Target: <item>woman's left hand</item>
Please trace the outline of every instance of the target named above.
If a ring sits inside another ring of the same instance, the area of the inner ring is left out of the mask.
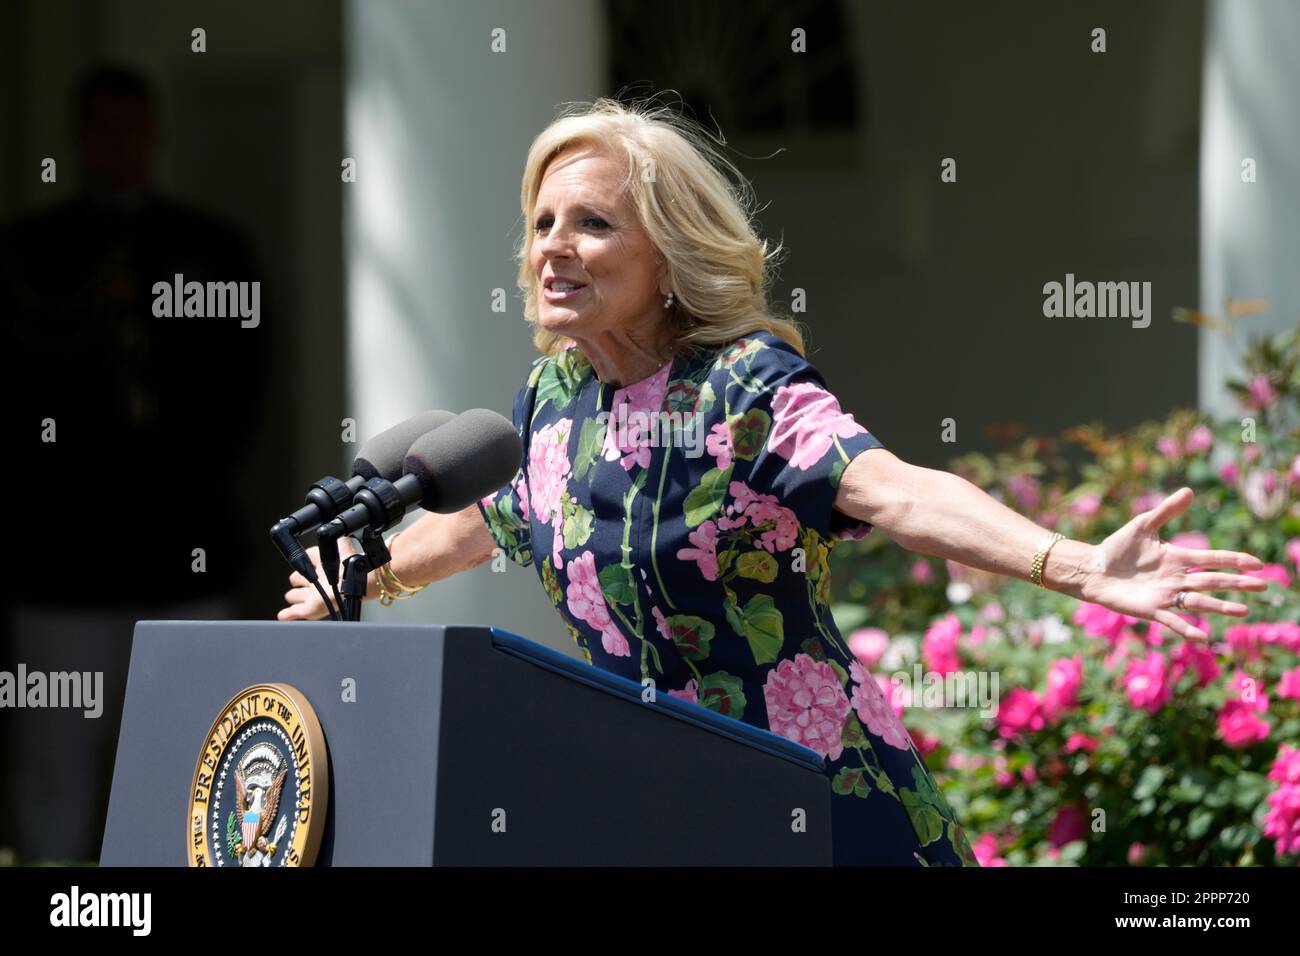
[[[1220,599],[1200,592],[1229,590],[1262,591],[1268,587],[1265,580],[1245,574],[1198,570],[1206,568],[1256,570],[1264,566],[1260,559],[1244,552],[1193,549],[1175,546],[1158,537],[1161,526],[1185,512],[1195,496],[1186,486],[1170,495],[1154,509],[1140,514],[1095,547],[1091,572],[1082,592],[1082,599],[1140,619],[1156,622],[1189,639],[1206,639],[1210,635],[1178,614],[1177,599],[1179,591],[1185,592],[1182,611],[1194,615],[1211,613],[1243,618],[1248,612],[1246,605]]]

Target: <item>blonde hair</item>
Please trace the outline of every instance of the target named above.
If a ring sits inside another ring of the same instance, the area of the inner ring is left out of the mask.
[[[712,145],[710,133],[666,106],[642,100],[627,106],[609,98],[567,106],[534,140],[527,156],[520,192],[525,234],[517,253],[519,261],[518,284],[525,300],[524,317],[534,328],[533,342],[545,356],[561,353],[568,338],[539,325],[536,279],[529,260],[535,235],[531,216],[548,165],[567,149],[585,145],[626,159],[627,173],[623,186],[653,247],[666,259],[675,304],[665,313],[675,332],[674,344],[679,348],[719,346],[756,331],[769,331],[804,355],[804,336],[796,321],[775,315],[768,302],[768,289],[781,247],[760,239],[753,226],[754,194],[743,174]]]

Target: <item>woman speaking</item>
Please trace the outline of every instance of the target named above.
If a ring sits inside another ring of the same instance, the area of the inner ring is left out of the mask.
[[[370,575],[368,597],[386,599],[488,561],[498,547],[519,565],[531,565],[589,663],[788,738],[819,753],[832,780],[848,767],[855,785],[833,787],[834,862],[838,865],[974,865],[969,843],[875,679],[850,653],[830,614],[829,558],[836,540],[862,537],[875,527],[906,549],[1021,579],[1170,628],[1187,639],[1206,638],[1190,617],[1210,613],[1244,617],[1248,608],[1204,592],[1264,590],[1266,581],[1236,572],[1263,567],[1251,554],[1174,547],[1159,538],[1162,525],[1186,511],[1193,493],[1184,487],[1097,545],[1061,538],[1014,512],[955,474],[903,463],[843,409],[806,358],[799,328],[770,311],[766,296],[775,251],[755,235],[749,186],[702,131],[669,110],[602,101],[561,115],[534,140],[526,160],[521,195],[526,234],[518,254],[525,312],[540,353],[514,402],[514,422],[526,444],[525,462],[511,484],[456,515],[427,514],[394,539],[392,566]],[[327,613],[317,592],[295,571],[280,620],[320,619]]]

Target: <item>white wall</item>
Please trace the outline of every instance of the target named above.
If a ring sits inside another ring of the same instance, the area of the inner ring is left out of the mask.
[[[345,13],[348,70],[345,153],[357,160],[358,180],[345,193],[345,221],[349,403],[363,436],[424,408],[488,407],[508,416],[535,352],[515,289],[513,247],[520,234],[519,187],[527,146],[563,102],[599,96],[604,27],[596,0],[564,5],[562,17],[550,5],[499,2],[417,4],[390,0],[349,0]],[[432,586],[414,600],[371,612],[373,619],[492,624],[571,652],[573,644],[533,570],[511,566],[500,574],[487,565]],[[494,288],[506,289],[510,305],[505,314],[490,311]],[[491,30],[505,29],[506,52],[490,51]]]
[[[1270,303],[1269,314],[1243,319],[1237,344],[1244,344],[1248,334],[1285,330],[1300,322],[1300,125],[1296,121],[1300,92],[1300,5],[1291,0],[1210,0],[1207,10],[1201,161],[1201,309],[1222,316],[1225,299],[1264,299]],[[1221,385],[1238,368],[1235,345],[1215,331],[1201,330],[1200,404],[1220,414],[1240,414],[1240,406]],[[1257,182],[1242,182],[1242,160],[1255,159]]]

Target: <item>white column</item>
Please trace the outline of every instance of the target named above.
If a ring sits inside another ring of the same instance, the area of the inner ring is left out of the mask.
[[[357,160],[357,183],[344,186],[349,406],[362,438],[423,408],[488,407],[508,416],[535,352],[516,291],[513,249],[523,227],[517,203],[526,147],[564,101],[591,99],[603,92],[603,25],[597,0],[566,3],[458,2],[416,3],[393,0],[348,0],[345,7],[347,56],[345,154]],[[489,564],[435,585],[416,598],[388,608],[367,608],[371,620],[493,624],[572,652],[572,642],[543,591],[534,570],[511,565],[505,573],[492,573]],[[505,314],[491,311],[494,288],[509,297]],[[505,52],[492,52],[493,30],[504,30]]]
[[[1240,407],[1223,386],[1224,379],[1240,370],[1236,351],[1251,332],[1279,332],[1300,322],[1300,125],[1295,122],[1300,95],[1300,61],[1295,52],[1300,42],[1300,5],[1291,0],[1209,0],[1207,10],[1200,182],[1201,204],[1201,308],[1221,317],[1226,298],[1268,300],[1270,313],[1240,320],[1237,347],[1216,331],[1200,330],[1199,395],[1202,410],[1220,415],[1240,414]],[[1256,182],[1242,182],[1243,160],[1254,159]]]

